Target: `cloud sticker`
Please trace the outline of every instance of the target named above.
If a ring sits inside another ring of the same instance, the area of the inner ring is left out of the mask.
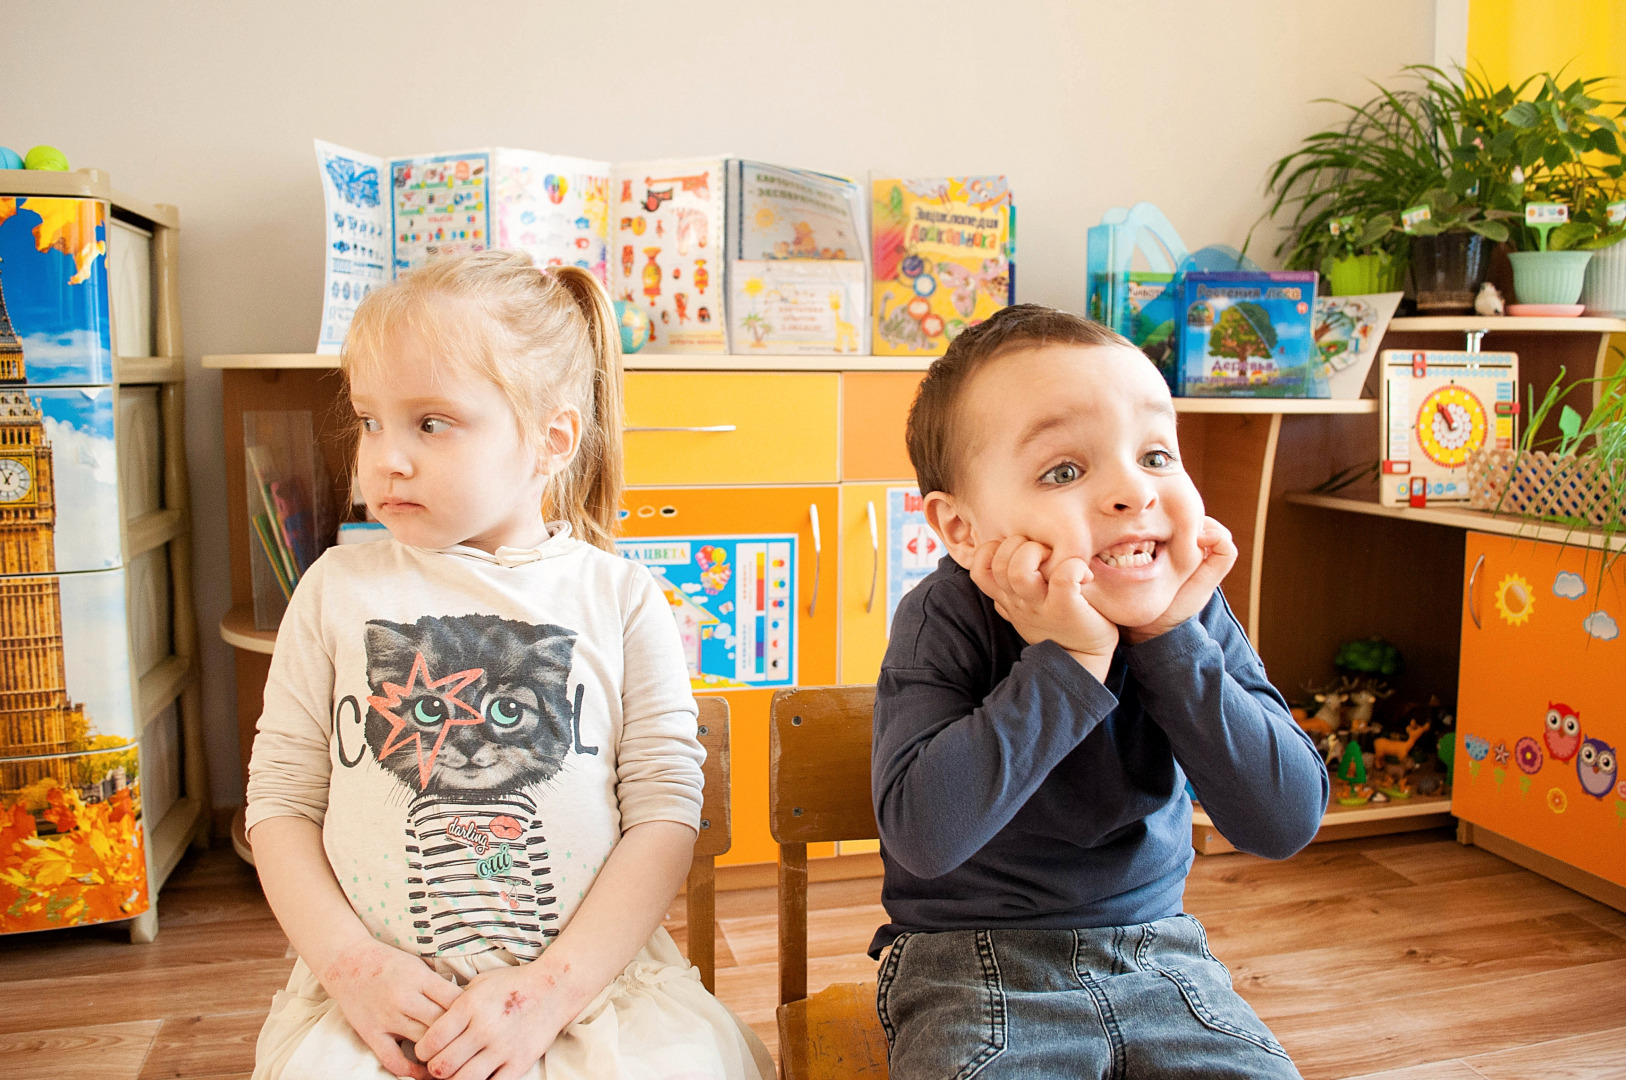
[[[1596,638],[1607,641],[1616,639],[1619,634],[1619,627],[1615,620],[1606,612],[1599,610],[1591,613],[1583,621],[1583,627],[1587,633]]]
[[[1586,586],[1580,575],[1572,572],[1562,571],[1556,575],[1552,588],[1553,594],[1561,598],[1570,599],[1577,599],[1586,593]]]

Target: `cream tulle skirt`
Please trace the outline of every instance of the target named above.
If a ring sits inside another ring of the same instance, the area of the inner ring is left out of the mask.
[[[617,1077],[633,1080],[772,1080],[775,1072],[770,1055],[758,1037],[702,986],[698,971],[687,963],[665,929],[660,928],[620,974],[560,1033],[539,1064],[524,1074],[524,1080],[600,1080]],[[286,989],[274,996],[269,1016],[259,1036],[253,1080],[389,1080],[392,1076],[354,1031],[302,959],[296,962]],[[440,958],[433,965],[438,972],[462,984],[483,970],[520,962],[507,952],[493,951],[466,958]]]

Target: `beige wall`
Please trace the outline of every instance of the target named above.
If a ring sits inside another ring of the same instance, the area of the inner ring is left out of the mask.
[[[1261,210],[1265,167],[1331,114],[1314,97],[1365,98],[1368,78],[1391,80],[1401,66],[1433,58],[1435,7],[1426,0],[1221,0],[897,3],[844,0],[802,5],[688,2],[439,4],[294,0],[170,3],[10,0],[0,70],[0,146],[57,145],[78,165],[105,168],[122,191],[179,206],[198,584],[215,802],[239,803],[231,654],[213,632],[228,598],[218,375],[196,364],[205,353],[312,351],[317,335],[322,279],[322,201],[311,142],[316,136],[382,154],[503,144],[612,160],[717,151],[856,174],[1009,173],[1020,209],[1020,298],[1078,309],[1083,305],[1085,232],[1110,205],[1156,201],[1191,243],[1240,242]]]

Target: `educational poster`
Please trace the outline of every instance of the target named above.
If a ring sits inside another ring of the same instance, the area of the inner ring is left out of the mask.
[[[109,383],[113,379],[108,304],[105,207],[99,201],[87,199],[0,196],[0,383],[28,382],[35,385]]]
[[[608,235],[610,163],[521,150],[497,148],[494,154],[497,247],[527,251],[539,266],[572,265],[590,270],[608,288]]]
[[[651,319],[650,352],[726,353],[725,256],[728,250],[724,235],[725,187],[724,160],[716,158],[644,162],[615,166],[611,187],[611,297],[641,307]]]
[[[490,151],[477,151],[398,158],[390,161],[393,262],[395,275],[439,257],[484,250],[490,247]]]
[[[793,534],[778,535],[656,538],[617,540],[619,553],[650,568],[665,595],[679,628],[693,690],[795,686],[797,537]]]
[[[874,351],[878,355],[941,355],[954,337],[1012,302],[1011,263],[1013,208],[1009,186],[1005,176],[970,176],[923,179],[876,179],[872,185]]]
[[[1326,379],[1332,399],[1359,399],[1390,320],[1404,294],[1399,292],[1377,294],[1328,297],[1316,296],[1312,337],[1324,366],[1322,375]]]
[[[833,176],[755,162],[735,161],[730,164],[738,183],[738,193],[731,192],[737,238],[730,255],[745,260],[862,260],[866,249],[862,227],[862,195],[858,184]]]
[[[10,644],[0,660],[0,934],[130,918],[147,907],[138,755],[127,645],[124,571],[116,570],[78,574],[12,574],[0,578],[0,632]],[[22,534],[36,528],[7,520],[0,524],[6,546],[19,545],[32,570],[42,566],[41,550]]]
[[[862,312],[865,289],[865,265],[862,261],[740,260],[732,264],[730,316],[731,351],[740,355],[757,351],[774,354],[867,354],[867,322]]]
[[[886,623],[889,636],[895,612],[904,595],[934,570],[947,550],[927,522],[923,509],[923,499],[917,488],[888,488],[886,518],[887,570],[887,600]]]
[[[358,303],[369,291],[391,279],[392,251],[388,212],[381,199],[380,187],[383,159],[315,139],[326,210],[325,238],[326,248],[322,326],[317,352],[326,355],[339,353]]]

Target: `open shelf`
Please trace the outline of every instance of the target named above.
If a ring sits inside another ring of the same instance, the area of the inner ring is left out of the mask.
[[[1470,530],[1565,544],[1602,550],[1606,545],[1602,534],[1588,530],[1575,530],[1563,525],[1541,522],[1513,515],[1504,515],[1461,507],[1444,506],[1421,508],[1385,506],[1372,499],[1355,498],[1307,493],[1288,493],[1285,500],[1295,504]],[[1610,539],[1606,547],[1615,551],[1626,549],[1626,531]]]
[[[1402,317],[1391,319],[1388,329],[1393,332],[1436,332],[1501,331],[1512,332],[1557,331],[1596,333],[1626,333],[1626,320],[1606,317],[1531,317],[1497,316],[1477,316],[1440,316]]]
[[[255,627],[252,603],[234,605],[220,620],[219,631],[223,641],[237,648],[268,655],[273,653],[277,635],[277,630],[260,630]]]

